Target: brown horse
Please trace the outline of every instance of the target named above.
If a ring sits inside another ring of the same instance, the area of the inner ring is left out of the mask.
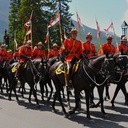
[[[79,96],[81,91],[84,90],[86,94],[86,98],[87,112],[87,117],[90,118],[89,107],[89,99],[90,95],[91,87],[92,84],[96,84],[98,85],[96,86],[103,85],[104,83],[107,79],[102,83],[100,84],[98,84],[93,79],[95,75],[99,72],[101,68],[105,58],[105,55],[102,56],[90,61],[89,64],[86,58],[85,58],[81,60],[77,71],[74,73],[73,74],[72,78],[73,86],[75,90],[75,97],[76,105],[75,109],[71,112],[69,113],[74,113],[75,111],[79,106],[79,100],[80,102]],[[55,86],[56,91],[54,96],[54,100],[52,106],[52,107],[55,112],[55,102],[58,97],[58,99],[61,105],[63,111],[66,117],[68,116],[68,115],[63,105],[60,92],[65,84],[65,80],[64,73],[58,75],[57,73],[56,75],[56,69],[63,63],[60,61],[55,63],[54,63],[51,67],[49,71],[52,79]],[[102,108],[102,112],[105,113],[103,109]],[[102,106],[103,108],[103,105]]]

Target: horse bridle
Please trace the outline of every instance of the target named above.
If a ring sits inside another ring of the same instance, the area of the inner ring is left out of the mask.
[[[105,85],[105,83],[110,77],[110,75],[107,76],[105,80],[101,83],[100,84],[95,81],[88,73],[85,68],[84,61],[82,67],[83,65],[83,68],[84,72],[87,76],[93,83],[94,84],[97,86],[102,86],[104,83]],[[93,68],[91,68],[93,71],[97,73],[96,71],[100,71],[97,69],[98,70],[93,70]],[[88,65],[87,64],[87,66],[88,66]],[[93,67],[93,66],[92,65],[92,67]],[[90,67],[89,66],[89,68],[90,68]]]

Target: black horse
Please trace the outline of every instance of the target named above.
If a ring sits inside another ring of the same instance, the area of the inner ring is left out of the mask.
[[[95,86],[97,86],[100,100],[99,103],[101,103],[101,111],[104,115],[106,114],[104,110],[103,101],[103,93],[104,87],[107,81],[110,77],[110,75],[109,75],[106,77],[105,78],[103,77],[101,72],[100,72],[104,63],[105,59],[105,55],[102,56],[92,60],[90,60],[88,64],[86,63],[82,60],[80,64],[77,72],[75,73],[74,74],[72,80],[73,78],[73,84],[75,91],[75,102],[76,104],[74,110],[69,113],[72,114],[77,110],[78,107],[79,109],[79,103],[80,99],[79,95],[82,90],[84,90],[85,91],[86,99],[87,114],[87,118],[90,119],[89,102],[90,97],[92,89]],[[108,63],[109,65],[110,67],[110,63]]]
[[[13,73],[12,70],[13,67],[16,63],[15,64],[13,58],[12,60],[6,61],[4,62],[0,71],[2,71],[2,76],[5,80],[6,78],[7,85],[6,86],[6,90],[8,95],[8,99],[11,100],[11,94],[13,90],[16,97],[17,101],[19,101],[16,91],[17,82],[16,78],[15,78]]]
[[[52,83],[51,82],[51,77],[50,79],[49,74],[48,69],[49,71],[47,60],[46,60],[42,58],[43,59],[38,59],[33,61],[35,66],[38,71],[40,75],[40,79],[39,83],[42,97],[42,100],[44,100],[44,86],[46,90],[46,97],[47,95],[48,97],[47,101],[49,101],[51,98],[53,91]],[[48,96],[48,92],[47,83],[50,88],[50,95]]]
[[[119,55],[117,59],[116,58],[117,69],[115,73],[116,75],[115,76],[114,83],[117,84],[114,95],[111,101],[112,105],[112,107],[116,106],[114,104],[115,99],[117,95],[120,90],[123,92],[125,99],[125,104],[128,105],[128,95],[125,85],[127,81],[128,75],[128,56],[126,55]],[[109,95],[109,92],[108,93]]]
[[[93,60],[91,60],[88,64],[88,60],[87,62],[86,58],[81,60],[77,71],[74,73],[73,74],[72,78],[73,86],[75,90],[75,97],[76,105],[75,109],[71,112],[69,113],[74,113],[77,108],[79,107],[79,103],[80,99],[79,100],[80,93],[83,89],[85,91],[86,95],[87,114],[87,117],[90,118],[89,107],[89,101],[91,89],[91,85],[96,83],[93,79],[94,77],[100,70],[104,61],[105,57],[106,56],[102,56],[97,58]],[[56,70],[59,66],[63,64],[61,61],[59,61],[52,65],[50,69],[50,74],[54,83],[56,91],[55,93],[54,100],[52,106],[52,107],[55,112],[55,102],[58,97],[58,99],[61,105],[63,111],[66,117],[68,116],[66,111],[63,105],[60,92],[65,84],[65,80],[64,73],[58,75],[57,73],[56,75]],[[102,112],[105,114],[103,107],[103,104],[102,106]],[[107,79],[104,82],[103,80],[101,85],[104,84]],[[103,103],[103,99],[102,102]]]
[[[37,97],[36,87],[39,80],[39,76],[38,71],[37,71],[35,66],[31,60],[29,59],[21,65],[19,69],[19,75],[18,77],[20,81],[21,85],[21,87],[25,88],[24,87],[26,82],[28,84],[30,88],[29,97],[29,101],[31,104],[31,95],[33,94],[35,98],[36,104],[39,104]],[[23,91],[22,94],[23,96]]]
[[[104,80],[105,79],[109,77],[109,79],[107,79],[107,80],[104,84],[104,86],[98,86],[97,85],[98,91],[100,90],[101,92],[102,88],[104,91],[104,87],[107,89],[108,89],[108,81],[112,81],[112,80],[115,75],[115,69],[116,71],[115,64],[116,66],[115,59],[112,57],[108,57],[110,58],[105,58],[105,60],[101,69],[99,73],[97,73],[99,74],[95,76],[96,81],[100,81],[99,82]],[[96,105],[94,102],[94,95],[93,91],[95,86],[93,86],[92,89],[90,100],[90,107],[98,107],[100,103],[100,100]],[[107,91],[106,94],[107,96]]]

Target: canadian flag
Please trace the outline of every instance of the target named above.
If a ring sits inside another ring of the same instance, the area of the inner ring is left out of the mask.
[[[31,28],[26,32],[26,36],[30,35],[31,33]]]
[[[47,27],[50,28],[56,24],[60,21],[60,13],[58,12],[57,11],[55,19],[50,21],[50,25]]]
[[[30,19],[24,24],[24,28],[27,29],[31,26],[31,19]]]
[[[82,25],[80,17],[78,14],[78,12],[76,12],[77,18],[77,19],[78,26],[79,30]]]
[[[101,35],[100,31],[100,28],[97,20],[96,20],[97,32],[97,39],[100,39],[100,33]]]
[[[49,28],[47,28],[47,32],[45,42],[46,43],[50,42],[49,41]]]
[[[111,27],[112,29],[113,27],[113,22],[111,22],[111,24],[107,27],[109,28],[104,29],[106,33],[108,33]]]

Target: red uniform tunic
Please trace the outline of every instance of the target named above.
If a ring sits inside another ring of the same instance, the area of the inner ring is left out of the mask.
[[[31,57],[32,55],[32,48],[25,45],[24,45],[20,47],[19,50],[20,62],[24,62],[25,61],[25,57],[21,56],[24,55],[28,57]]]
[[[82,54],[82,43],[80,41],[72,39],[65,39],[64,44],[64,49],[65,47],[64,51],[68,53],[68,54],[65,59],[68,63],[69,62],[75,57],[79,59],[80,59],[80,55]]]
[[[119,51],[123,54],[127,54],[128,53],[128,49],[127,45],[123,44],[120,44],[119,49]]]
[[[32,58],[35,59],[39,59],[43,58],[46,59],[46,55],[45,51],[37,48],[35,48],[32,52]]]
[[[59,55],[59,51],[57,50],[51,49],[48,54],[48,58],[57,57]]]
[[[13,59],[13,54],[9,53],[7,55],[7,60],[9,60]]]
[[[116,48],[111,44],[107,43],[102,45],[103,53],[106,54],[114,54],[116,52]]]
[[[86,53],[87,58],[91,58],[95,56],[96,52],[95,45],[90,42],[86,41],[88,42],[85,42],[83,45],[85,55]]]
[[[7,56],[8,54],[6,50],[4,49],[0,49],[0,60],[2,61],[6,61],[7,60]]]
[[[14,58],[19,60],[20,55],[19,52],[15,52],[13,55],[13,59]]]

